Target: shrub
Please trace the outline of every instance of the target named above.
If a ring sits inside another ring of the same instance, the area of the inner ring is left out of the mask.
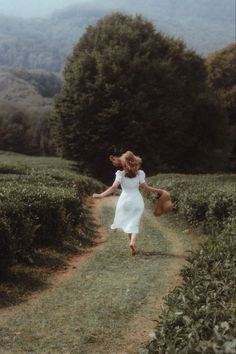
[[[159,188],[170,190],[178,212],[190,222],[203,227],[209,231],[209,236],[200,250],[189,259],[190,264],[182,269],[183,282],[182,286],[177,287],[165,298],[165,305],[156,330],[155,338],[148,346],[149,353],[168,354],[176,353],[195,354],[222,354],[227,353],[232,354],[236,352],[236,303],[235,299],[236,287],[235,277],[236,257],[236,221],[235,212],[236,208],[235,175],[193,176],[178,175],[174,176],[165,175],[152,178],[151,183],[156,185],[158,180]]]
[[[97,181],[93,179],[79,175],[68,170],[52,169],[45,169],[39,170],[21,166],[8,165],[8,174],[4,165],[0,165],[4,173],[0,174],[0,250],[1,268],[3,272],[10,265],[15,262],[28,260],[32,261],[32,255],[36,247],[57,247],[62,245],[69,239],[73,239],[79,244],[85,242],[94,235],[90,213],[88,209],[85,205],[85,200],[88,195],[101,189],[101,184]]]
[[[151,185],[160,188],[168,190],[170,193],[175,206],[175,210],[188,221],[192,225],[202,227],[205,232],[214,233],[222,231],[227,223],[227,221],[236,209],[236,196],[235,189],[236,175],[231,174],[227,175],[222,174],[216,175],[198,175],[165,174],[161,175],[158,175],[149,179]]]
[[[236,245],[235,231],[236,219],[234,218],[233,224],[228,224],[227,229],[222,234],[215,236],[210,236],[200,251],[190,259],[191,265],[184,268],[182,272],[183,278],[183,285],[174,289],[174,290],[165,300],[165,307],[157,327],[156,338],[149,346],[149,353],[167,353],[212,354],[235,353],[236,345],[235,337],[236,335],[236,309],[235,296],[236,290],[235,275],[236,259],[235,255]]]

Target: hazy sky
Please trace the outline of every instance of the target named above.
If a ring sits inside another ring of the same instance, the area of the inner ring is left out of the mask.
[[[81,3],[90,3],[90,0],[0,0],[0,13],[6,15],[25,17],[44,17],[50,14],[55,10],[63,8],[69,5]],[[109,2],[109,0],[106,1]]]

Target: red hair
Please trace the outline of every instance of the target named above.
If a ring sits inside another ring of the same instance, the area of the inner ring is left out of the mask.
[[[120,156],[112,156],[114,155],[109,156],[109,158],[114,166],[118,167],[122,167],[125,172],[125,176],[128,177],[132,178],[135,177],[138,173],[138,171],[142,163],[142,159],[138,156],[134,155],[133,152],[129,151],[126,151],[125,153]]]

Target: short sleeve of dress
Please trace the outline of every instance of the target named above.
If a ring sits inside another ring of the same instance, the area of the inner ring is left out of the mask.
[[[122,171],[118,170],[119,171],[116,171],[115,175],[116,175],[114,183],[117,182],[119,182],[120,184],[122,177]]]
[[[145,172],[143,170],[139,170],[139,183],[141,184],[145,183]]]

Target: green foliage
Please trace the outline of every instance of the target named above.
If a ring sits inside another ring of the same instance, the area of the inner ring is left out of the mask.
[[[210,87],[219,95],[223,102],[227,110],[231,125],[236,125],[236,66],[235,62],[236,54],[236,44],[229,44],[228,46],[209,55],[206,62],[208,71],[208,79]]]
[[[165,353],[214,354],[235,353],[236,346],[235,339],[236,312],[235,294],[236,290],[235,283],[235,269],[236,263],[235,252],[236,244],[235,231],[230,233],[226,230],[223,234],[209,238],[200,252],[190,259],[191,266],[185,267],[182,273],[184,281],[182,286],[175,289],[166,299],[166,305],[157,328],[156,338],[149,346],[149,353]],[[234,220],[234,227],[236,226],[235,219]]]
[[[235,186],[236,178],[235,174],[193,175],[171,174],[161,174],[154,177],[149,178],[150,183],[154,186],[159,188],[168,190],[174,203],[176,211],[182,216],[191,224],[195,226],[199,226],[206,232],[215,234],[221,232],[235,212],[236,208],[236,193]]]
[[[61,170],[56,168],[40,169],[29,168],[26,158],[25,165],[11,164],[0,164],[0,228],[1,232],[0,245],[0,255],[3,272],[13,262],[25,260],[32,261],[33,252],[36,247],[55,246],[59,246],[64,243],[69,239],[77,240],[78,245],[84,242],[90,238],[92,233],[90,215],[88,210],[84,205],[84,198],[89,194],[101,188],[101,184],[90,178],[81,176],[67,170]]]
[[[11,150],[15,151],[24,152],[28,148],[26,139],[29,128],[29,119],[24,113],[20,111],[16,111],[10,108],[7,112],[5,109],[5,112],[1,111],[0,120],[0,128],[1,134],[0,149],[4,150]]]
[[[51,134],[49,120],[50,113],[52,105],[52,98],[60,89],[61,85],[61,81],[56,75],[49,73],[44,70],[25,71],[21,70],[14,70],[7,68],[0,68],[0,135],[1,133],[0,149],[24,153],[47,155],[55,154],[55,147],[51,138]]]
[[[11,69],[4,67],[0,67],[0,100],[4,102],[9,103],[15,106],[19,106],[24,109],[30,110],[41,111],[49,110],[51,107],[53,102],[52,97],[59,92],[62,82],[58,76],[48,72],[44,70],[29,70],[31,71]]]
[[[46,170],[59,169],[63,171],[71,171],[75,169],[75,163],[71,161],[62,159],[57,157],[52,157],[36,156],[38,157],[33,156],[20,154],[18,153],[2,151],[0,149],[0,157],[1,165],[9,166],[10,173],[14,173],[15,168],[17,170],[16,174],[22,174],[17,171],[22,171],[22,173],[26,174],[26,170],[32,170],[30,169],[39,170],[42,172]]]
[[[208,71],[208,80],[210,88],[214,91],[218,98],[223,104],[227,112],[230,124],[233,137],[233,141],[232,164],[231,168],[234,170],[236,166],[236,63],[236,44],[232,43],[224,48],[213,53],[209,55],[206,62]]]
[[[160,175],[150,179],[152,184],[164,188],[170,191],[175,204],[176,210],[192,224],[204,227],[210,234],[200,250],[196,254],[189,258],[190,264],[182,270],[183,285],[174,289],[165,300],[165,304],[156,331],[156,337],[148,346],[150,354],[159,353],[214,354],[234,353],[236,348],[235,335],[236,322],[235,281],[235,275],[236,259],[235,255],[236,245],[236,220],[235,216],[236,206],[235,175],[208,175],[204,176]]]
[[[0,147],[1,150],[12,151],[21,153],[46,155],[55,154],[55,148],[51,136],[51,129],[49,123],[49,113],[48,111],[37,113],[31,111],[25,110],[20,107],[7,104],[0,104],[0,136],[1,134]]]
[[[144,158],[146,172],[154,173],[163,164],[174,169],[186,169],[198,159],[200,168],[205,169],[206,162],[201,164],[202,147],[197,150],[196,145],[202,133],[201,127],[197,130],[192,127],[199,124],[207,117],[206,125],[211,131],[211,139],[206,149],[204,158],[208,161],[216,149],[223,150],[227,132],[224,115],[217,107],[216,102],[207,98],[205,84],[206,74],[204,60],[192,51],[187,49],[181,41],[167,37],[157,32],[152,24],[139,16],[133,17],[117,13],[100,20],[95,27],[90,26],[81,38],[65,68],[65,85],[56,100],[53,123],[55,127],[57,139],[64,156],[77,160],[81,167],[100,178],[108,178],[108,154],[119,153],[128,149],[133,150]],[[185,164],[186,156],[190,150],[196,152],[192,162],[190,154]],[[198,117],[202,102],[204,97],[204,107]],[[219,140],[219,130],[222,134]]]
[[[39,94],[43,97],[49,97],[49,98],[53,97],[59,92],[62,85],[62,81],[61,80],[58,76],[54,74],[41,69],[25,71],[21,70],[10,70],[11,73],[17,78],[18,78],[22,79],[31,84],[36,88]]]

